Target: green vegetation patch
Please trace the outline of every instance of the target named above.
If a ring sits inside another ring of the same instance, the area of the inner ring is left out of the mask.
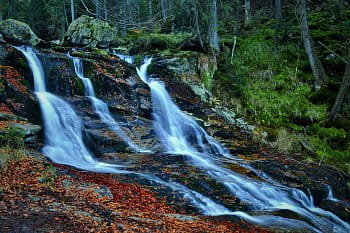
[[[0,137],[0,171],[6,170],[7,164],[12,161],[16,161],[21,159],[25,156],[24,143],[24,139],[25,135],[24,131],[18,128],[13,127],[2,131]]]
[[[136,47],[147,49],[178,49],[184,46],[187,42],[191,40],[193,36],[192,35],[191,33],[172,33],[170,34],[152,33],[145,34],[147,33],[143,34],[142,34],[136,38],[134,42]]]

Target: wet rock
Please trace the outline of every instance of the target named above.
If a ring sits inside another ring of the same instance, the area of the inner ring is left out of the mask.
[[[10,123],[9,126],[21,129],[27,137],[28,136],[35,135],[39,133],[41,130],[42,129],[41,126],[37,125],[30,124],[28,123],[24,124],[14,123]]]
[[[113,45],[115,39],[117,35],[117,30],[113,27],[110,26],[107,22],[84,15],[83,15],[71,23],[64,37],[64,44],[67,45],[79,46],[94,47],[102,47],[104,48]]]
[[[107,186],[101,186],[103,187],[95,188],[92,190],[98,194],[98,198],[106,198],[110,200],[114,199],[113,198],[113,195],[110,190]]]
[[[235,126],[244,130],[248,132],[252,132],[254,131],[256,127],[247,123],[244,119],[237,116],[236,113],[224,107],[220,107],[216,106],[216,107],[212,109],[215,113],[224,118],[227,124]]]
[[[65,54],[55,53],[47,51],[43,51],[43,53],[40,53],[38,56],[42,63],[43,68],[46,76],[46,82],[48,90],[53,93],[59,95],[63,96],[84,95],[84,88],[82,83],[80,79],[75,75],[74,68],[72,60],[68,58]]]
[[[36,142],[40,133],[41,133],[42,127],[38,125],[34,125],[29,123],[22,124],[16,123],[10,123],[9,126],[12,127],[21,129],[24,132],[25,136],[25,142],[28,143],[32,143]]]
[[[17,45],[25,44],[26,45],[34,46],[38,45],[41,41],[35,34],[27,24],[13,19],[8,19],[0,22],[0,31],[6,41],[13,43]]]
[[[7,121],[11,120],[18,121],[28,121],[27,119],[13,114],[1,113],[0,114],[0,121]]]
[[[204,87],[204,85],[189,84],[190,88],[191,88],[195,95],[199,96],[200,100],[203,102],[210,102],[212,98],[212,94]]]
[[[13,114],[25,118],[34,123],[40,124],[41,120],[41,116],[39,106],[35,96],[31,91],[33,82],[30,71],[28,69],[21,53],[7,44],[0,44],[0,109],[4,112]]]
[[[105,154],[119,152],[131,152],[127,144],[113,132],[109,131],[107,127],[104,129],[86,130],[86,138],[87,144],[89,148],[96,156],[100,157]]]
[[[58,46],[62,43],[61,42],[60,40],[52,40],[54,41],[50,41],[50,44],[54,46]]]

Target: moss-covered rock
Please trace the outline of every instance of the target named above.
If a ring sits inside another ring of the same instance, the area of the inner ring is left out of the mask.
[[[162,50],[169,49],[184,50],[186,49],[198,51],[199,49],[193,44],[197,44],[192,34],[188,33],[173,33],[169,34],[153,33],[144,33],[136,36],[130,35],[129,39],[131,43],[131,51],[134,53],[141,51]]]
[[[2,34],[4,39],[9,42],[13,43],[17,45],[23,44],[27,45],[34,46],[38,45],[41,41],[26,23],[21,22],[13,19],[8,19],[0,22],[0,31]]]
[[[115,28],[110,26],[107,22],[87,16],[83,15],[71,23],[64,37],[64,44],[67,45],[79,46],[94,47],[107,47],[112,46],[117,36],[117,32]]]

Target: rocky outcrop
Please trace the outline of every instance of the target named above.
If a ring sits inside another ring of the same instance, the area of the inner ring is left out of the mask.
[[[107,22],[87,16],[82,16],[77,19],[71,23],[64,37],[64,45],[70,45],[84,47],[108,47],[114,44],[117,34],[116,28],[110,26]]]
[[[49,90],[70,103],[84,124],[84,141],[91,152],[101,161],[126,165],[134,171],[146,174],[155,174],[165,180],[170,180],[182,184],[207,196],[212,198],[217,202],[237,211],[247,211],[250,215],[255,213],[249,211],[249,204],[233,197],[221,184],[198,168],[186,163],[186,156],[164,154],[160,148],[151,122],[151,96],[147,86],[138,78],[135,72],[135,66],[130,65],[109,54],[101,54],[95,50],[89,52],[83,51],[72,52],[71,56],[78,56],[83,58],[85,76],[91,80],[95,88],[97,97],[106,102],[113,117],[127,135],[143,148],[151,150],[156,153],[133,153],[125,144],[117,134],[113,133],[95,112],[89,98],[85,96],[79,79],[75,76],[72,61],[65,55],[67,51],[61,53],[45,50],[41,50],[39,57],[43,64],[45,71]],[[242,166],[229,160],[220,161],[225,168],[259,181],[261,177],[245,166],[249,164],[259,172],[263,172],[284,185],[299,188],[306,192],[310,189],[316,204],[336,213],[343,219],[348,219],[350,214],[346,206],[338,207],[339,203],[333,203],[327,200],[327,190],[325,184],[335,186],[335,196],[347,204],[349,189],[346,184],[349,177],[329,167],[320,167],[316,164],[302,164],[295,159],[285,155],[275,154],[265,149],[258,149],[252,145],[252,141],[242,129],[250,127],[227,108],[212,108],[194,91],[191,85],[201,85],[201,69],[209,69],[208,61],[199,54],[187,54],[175,55],[176,59],[172,59],[170,55],[156,57],[150,68],[149,73],[163,81],[173,98],[182,110],[188,111],[199,124],[204,125],[207,132],[221,142],[239,159],[234,161],[245,161]],[[196,209],[167,187],[131,176],[119,175],[120,179],[127,182],[145,184],[150,187],[155,186],[160,196],[165,196],[168,203],[177,208],[185,208],[185,214],[198,214]],[[118,200],[119,186],[104,184],[98,187],[86,185],[87,181],[79,181],[79,185],[74,183],[71,178],[63,184],[67,188],[76,188],[77,192],[85,192],[93,189],[93,195],[103,199],[111,199]],[[19,85],[10,82],[15,75],[17,80],[23,81],[12,68],[4,68],[4,84],[12,90],[21,89],[28,95],[28,91]],[[171,214],[167,216],[182,221],[193,221],[192,217]],[[276,211],[272,213],[284,217],[301,218],[293,213]],[[81,215],[88,215],[84,210],[74,208],[74,213]],[[44,178],[41,182],[50,184],[50,179]],[[105,181],[106,177],[100,177],[97,181]],[[22,66],[12,63],[16,69]],[[114,175],[113,180],[117,179],[118,175]],[[78,177],[88,173],[82,172]],[[94,178],[99,175],[91,173]],[[49,206],[51,211],[55,206]],[[67,210],[67,205],[62,205]]]
[[[0,112],[0,138],[3,137],[5,138],[10,137],[12,138],[11,130],[15,129],[22,133],[23,134],[23,138],[25,143],[30,144],[36,143],[39,138],[41,134],[42,127],[38,125],[35,125],[31,123],[26,119],[13,114],[9,114],[3,113]]]
[[[217,68],[216,67],[216,60],[205,55],[199,52],[189,51],[180,51],[178,52],[163,52],[156,55],[156,59],[159,59],[159,63],[158,67],[169,73],[170,71],[170,75],[175,76],[180,83],[185,83],[200,100],[201,102],[206,103],[210,103],[212,100],[212,95],[210,91],[210,88],[212,84],[213,77]]]
[[[2,43],[0,46],[0,112],[15,114],[25,118],[32,122],[37,124],[41,123],[41,116],[38,103],[33,92],[33,81],[29,70],[21,53],[12,47]]]
[[[0,32],[5,40],[8,42],[13,43],[17,45],[21,45],[23,44],[27,45],[34,46],[38,45],[41,41],[26,23],[21,22],[13,19],[9,19],[1,21],[0,22]]]

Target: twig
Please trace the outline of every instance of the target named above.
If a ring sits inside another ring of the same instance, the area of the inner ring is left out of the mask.
[[[90,11],[90,10],[86,5],[83,0],[80,0],[83,6],[88,13],[92,15],[96,16],[97,14]]]
[[[233,59],[234,53],[236,48],[237,38],[238,37],[234,36],[233,43],[233,45],[231,53],[231,64]]]
[[[349,62],[346,60],[335,52],[335,51],[326,46],[325,44],[320,41],[318,41],[318,43],[329,51],[333,54],[335,55],[340,59],[347,64]]]

